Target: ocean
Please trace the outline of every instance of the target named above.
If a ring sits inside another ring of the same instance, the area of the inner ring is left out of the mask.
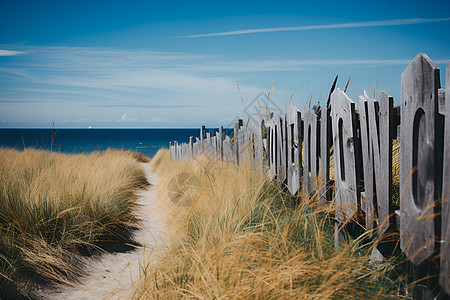
[[[0,129],[0,146],[6,148],[13,148],[19,150],[26,148],[42,149],[56,151],[69,154],[82,153],[89,153],[95,151],[101,151],[110,148],[137,151],[149,157],[153,157],[160,148],[169,148],[169,142],[178,141],[178,143],[184,143],[189,142],[189,136],[199,137],[200,129],[192,129],[52,129]]]

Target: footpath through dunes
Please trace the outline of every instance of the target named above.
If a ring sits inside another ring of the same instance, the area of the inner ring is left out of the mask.
[[[104,253],[96,257],[82,258],[85,270],[88,275],[81,279],[79,283],[74,286],[59,286],[55,288],[50,288],[40,291],[38,296],[44,299],[125,299],[131,297],[133,282],[138,281],[140,276],[140,262],[149,258],[149,253],[155,250],[157,246],[162,244],[167,236],[167,215],[163,210],[157,198],[157,192],[155,188],[159,181],[159,177],[151,171],[151,167],[149,163],[142,163],[150,187],[144,189],[138,192],[138,197],[137,202],[140,206],[135,215],[143,221],[140,229],[136,230],[134,234],[134,240],[140,245],[133,250],[121,252]]]

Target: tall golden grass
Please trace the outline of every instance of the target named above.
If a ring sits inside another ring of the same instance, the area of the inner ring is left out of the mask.
[[[7,298],[16,293],[28,295],[37,283],[47,282],[73,284],[77,277],[83,273],[75,254],[87,254],[131,241],[130,230],[140,224],[132,212],[136,209],[135,190],[148,184],[143,170],[138,161],[146,160],[131,152],[109,150],[90,154],[71,155],[35,150],[20,151],[0,149],[0,298]]]
[[[141,264],[141,280],[135,284],[134,297],[138,299],[169,299],[178,298],[216,299],[395,299],[402,289],[401,279],[396,277],[394,264],[387,262],[374,264],[369,260],[373,244],[364,244],[361,238],[336,251],[334,247],[333,229],[334,225],[333,213],[335,209],[332,204],[321,206],[313,199],[302,193],[294,198],[280,182],[271,182],[249,161],[242,162],[239,166],[203,156],[191,161],[172,161],[167,150],[161,150],[152,160],[153,169],[162,177],[159,187],[159,200],[164,200],[172,212],[172,236],[167,248],[155,262]]]

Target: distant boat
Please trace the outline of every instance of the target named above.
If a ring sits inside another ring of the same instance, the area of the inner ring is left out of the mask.
[[[92,129],[94,127],[90,126],[89,125],[88,129]]]

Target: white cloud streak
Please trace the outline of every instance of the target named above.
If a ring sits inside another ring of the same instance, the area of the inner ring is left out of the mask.
[[[27,53],[26,52],[10,50],[1,50],[0,48],[0,56],[13,56],[23,54]]]
[[[283,27],[269,28],[251,29],[220,32],[203,34],[199,34],[180,36],[177,38],[197,38],[208,37],[227,36],[249,34],[263,33],[276,32],[299,31],[324,30],[329,29],[359,28],[372,27],[400,26],[405,25],[419,24],[436,22],[440,22],[449,21],[450,18],[437,18],[433,19],[417,18],[413,18],[409,19],[396,19],[392,20],[370,21],[360,22],[344,23],[320,25],[299,26],[293,27]]]

